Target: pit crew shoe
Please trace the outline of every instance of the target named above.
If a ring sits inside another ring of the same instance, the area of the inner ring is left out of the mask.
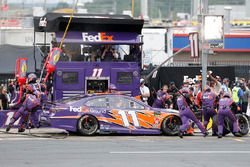
[[[18,129],[18,132],[24,132],[25,130],[25,125],[21,125]]]
[[[237,137],[242,137],[242,135],[238,132],[233,133],[233,135]]]
[[[203,135],[203,137],[204,137],[208,136],[209,132],[206,131]]]
[[[183,132],[179,131],[179,134],[178,134],[180,138],[183,138]]]
[[[6,128],[6,132],[9,132],[11,128],[11,126],[9,124]]]
[[[218,136],[217,133],[213,132],[212,135],[213,136]]]
[[[24,132],[25,130],[25,128],[18,128],[18,132]]]

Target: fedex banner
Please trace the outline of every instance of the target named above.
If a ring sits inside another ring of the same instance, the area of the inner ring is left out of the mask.
[[[128,32],[68,32],[66,37],[64,41],[66,43],[94,43],[99,44],[97,43],[104,44],[136,44],[140,43],[140,38],[139,34],[131,32],[132,33]],[[63,32],[58,32],[57,31],[56,36],[57,41],[61,41],[63,36]]]

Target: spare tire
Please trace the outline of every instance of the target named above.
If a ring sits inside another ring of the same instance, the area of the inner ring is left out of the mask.
[[[163,134],[171,136],[178,135],[180,126],[182,123],[181,119],[180,117],[175,115],[173,115],[166,117],[163,121],[161,127]]]

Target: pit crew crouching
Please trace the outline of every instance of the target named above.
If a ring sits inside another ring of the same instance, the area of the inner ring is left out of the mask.
[[[18,132],[24,132],[26,127],[29,120],[29,115],[31,115],[32,119],[34,125],[39,126],[39,122],[36,116],[36,112],[40,107],[40,100],[37,96],[32,93],[34,93],[32,88],[29,84],[27,87],[26,85],[26,94],[24,98],[25,98],[21,106],[11,119],[10,123],[9,124],[6,129],[7,133],[9,131],[14,124],[16,120],[18,120],[21,116],[22,120],[21,123],[18,129]]]
[[[228,117],[233,124],[233,132],[234,136],[241,137],[241,133],[240,135],[239,130],[237,119],[233,111],[237,110],[237,105],[232,99],[229,93],[225,92],[223,96],[219,101],[218,119],[218,138],[222,138],[223,132],[223,126],[225,118]]]
[[[180,138],[183,138],[183,135],[186,130],[190,127],[190,124],[189,119],[191,119],[198,127],[203,134],[204,138],[205,137],[209,134],[208,133],[205,128],[201,123],[196,117],[192,110],[191,111],[190,105],[192,105],[192,103],[190,99],[190,95],[189,90],[188,88],[182,88],[180,92],[181,92],[182,95],[178,97],[177,101],[178,109],[179,107],[180,116],[182,121],[182,125],[180,126],[179,135]]]

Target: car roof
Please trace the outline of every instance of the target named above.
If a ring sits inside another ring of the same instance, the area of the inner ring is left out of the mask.
[[[64,99],[57,101],[60,103],[69,103],[81,101],[83,100],[86,101],[89,99],[96,98],[106,97],[115,96],[119,96],[127,98],[129,98],[133,99],[134,98],[128,95],[122,94],[108,94],[104,93],[106,94],[93,94],[83,95],[79,95]],[[136,98],[135,100],[137,101]]]

